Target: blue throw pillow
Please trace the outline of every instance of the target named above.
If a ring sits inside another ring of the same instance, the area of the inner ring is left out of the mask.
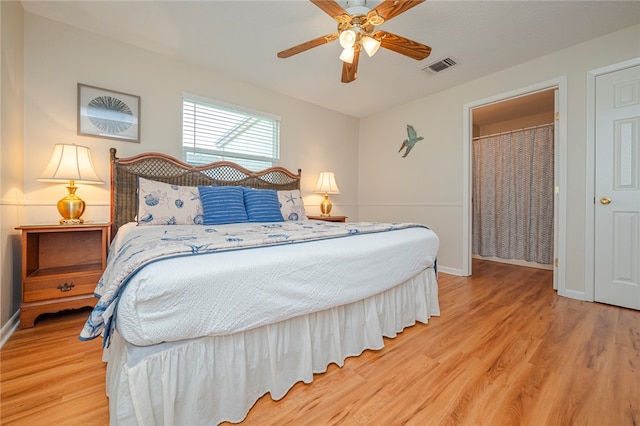
[[[203,225],[214,225],[247,222],[248,219],[244,203],[244,192],[242,187],[236,186],[199,186],[198,188],[203,209],[204,218]]]
[[[280,203],[278,197],[277,191],[273,190],[259,190],[247,188],[244,188],[244,201],[249,223],[250,222],[283,222],[284,220],[280,208]]]

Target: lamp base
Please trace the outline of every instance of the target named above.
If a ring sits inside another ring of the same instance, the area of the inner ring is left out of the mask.
[[[322,201],[320,205],[321,213],[321,217],[329,217],[332,209],[332,203],[329,201],[327,192],[324,195],[325,199]]]
[[[71,225],[83,223],[83,220],[79,218],[83,213],[85,209],[85,202],[76,195],[74,194],[77,188],[72,184],[66,187],[70,193],[56,204],[59,212],[62,217],[59,222],[60,224]]]

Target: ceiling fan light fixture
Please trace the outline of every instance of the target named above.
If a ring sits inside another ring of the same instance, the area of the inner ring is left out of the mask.
[[[341,60],[346,63],[352,64],[354,59],[355,51],[354,47],[345,47],[339,58]]]
[[[356,32],[350,29],[341,32],[339,38],[340,45],[345,49],[349,48],[353,48],[354,45],[356,41]]]
[[[423,60],[431,54],[431,47],[392,33],[382,30],[377,30],[377,26],[382,24],[424,2],[426,0],[309,0],[316,6],[332,18],[337,25],[337,31],[313,39],[277,53],[278,58],[287,58],[325,44],[338,40],[343,49],[339,57],[342,62],[342,71],[341,82],[348,83],[356,81],[361,50],[365,50],[370,57],[376,54],[377,50],[381,47],[416,60]],[[346,9],[342,6],[346,3]]]
[[[381,44],[381,42],[372,37],[368,36],[364,36],[361,40],[362,45],[364,49],[370,58],[371,57],[375,55],[375,54],[378,50]]]

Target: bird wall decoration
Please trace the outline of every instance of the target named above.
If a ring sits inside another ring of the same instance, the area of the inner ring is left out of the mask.
[[[403,159],[408,155],[417,142],[424,139],[422,136],[418,137],[416,132],[412,125],[407,125],[408,138],[403,141],[401,146],[398,152],[401,152],[405,148],[407,149],[402,156]]]

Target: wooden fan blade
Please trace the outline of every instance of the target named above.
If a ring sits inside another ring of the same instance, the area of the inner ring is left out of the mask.
[[[425,1],[426,0],[385,0],[375,8],[375,9],[380,16],[386,21],[387,21],[400,14],[412,8]]]
[[[277,53],[278,58],[287,58],[296,54],[303,52],[312,48],[320,46],[336,40],[338,36],[337,32],[332,34],[326,35],[306,42],[282,51]]]
[[[356,43],[354,55],[354,58],[351,64],[347,63],[348,62],[343,62],[342,75],[341,79],[342,83],[348,83],[356,80],[357,76],[357,71],[359,59],[360,50],[360,46]]]
[[[378,31],[373,34],[374,38],[381,40],[381,47],[385,48],[409,57],[418,60],[422,60],[426,58],[430,55],[432,49],[428,46],[397,35],[395,34],[384,31]]]
[[[314,4],[335,20],[340,23],[345,22],[350,22],[351,18],[349,14],[334,0],[309,0]]]

